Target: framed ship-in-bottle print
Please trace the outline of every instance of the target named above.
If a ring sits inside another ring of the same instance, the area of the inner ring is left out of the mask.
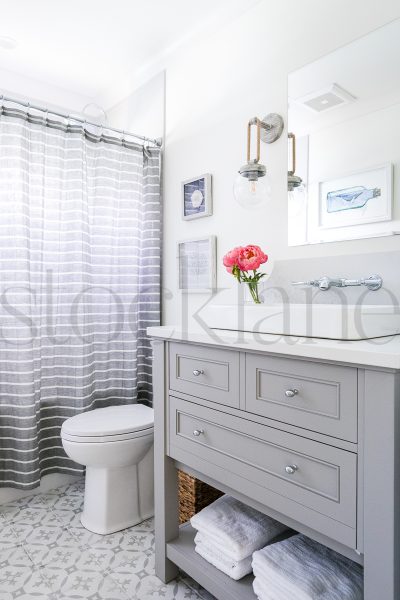
[[[339,228],[392,220],[392,200],[393,194],[392,189],[393,169],[391,164],[386,164],[363,171],[349,174],[319,183],[319,223],[319,227],[324,229]]]

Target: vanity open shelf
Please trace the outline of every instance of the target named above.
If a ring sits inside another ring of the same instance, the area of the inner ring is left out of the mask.
[[[191,527],[190,522],[180,526],[179,535],[176,539],[168,543],[166,547],[166,557],[211,593],[217,598],[228,597],[232,600],[257,600],[252,587],[253,576],[249,575],[239,581],[235,581],[214,567],[195,552],[194,538],[197,532]]]
[[[400,576],[395,562],[400,550],[397,534],[400,524],[400,481],[398,465],[400,445],[400,340],[398,336],[378,345],[371,345],[368,341],[340,342],[301,339],[296,343],[286,343],[278,336],[253,337],[249,334],[223,333],[224,337],[187,333],[161,327],[148,330],[153,339],[154,369],[156,524],[156,575],[166,582],[175,578],[179,567],[220,600],[255,600],[251,575],[236,583],[195,553],[194,531],[189,524],[179,527],[177,470],[181,469],[364,566],[364,600],[397,600],[400,596]]]

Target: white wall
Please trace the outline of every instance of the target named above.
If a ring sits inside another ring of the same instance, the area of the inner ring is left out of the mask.
[[[166,68],[166,113],[164,243],[163,261],[165,286],[169,289],[164,302],[164,324],[180,324],[182,316],[182,300],[177,291],[176,258],[176,240],[212,234],[218,235],[218,286],[232,288],[236,283],[224,271],[221,262],[222,254],[235,245],[253,242],[261,245],[271,255],[270,272],[275,260],[282,259],[338,256],[338,273],[345,264],[345,255],[397,250],[400,243],[399,238],[386,238],[336,243],[289,249],[287,242],[287,194],[286,190],[287,144],[285,135],[275,144],[263,148],[262,162],[266,163],[272,180],[273,198],[270,205],[251,212],[238,206],[233,198],[232,186],[237,170],[245,159],[246,125],[249,118],[276,111],[287,118],[287,73],[400,16],[400,6],[397,0],[382,0],[378,6],[375,0],[338,0],[327,2],[316,0],[266,0],[214,36],[189,47],[170,60]],[[180,219],[181,181],[205,172],[213,173],[214,213],[212,217],[186,222]],[[205,295],[191,294],[189,298],[189,321],[194,325],[192,315],[207,299]],[[360,258],[360,268],[365,266]]]
[[[147,137],[154,138],[164,137],[165,84],[165,72],[163,71],[155,76],[126,98],[111,108],[107,111],[108,123],[113,127]]]

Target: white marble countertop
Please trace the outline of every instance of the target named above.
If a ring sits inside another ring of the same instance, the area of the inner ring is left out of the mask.
[[[147,328],[147,333],[149,337],[173,341],[180,341],[226,347],[242,350],[259,351],[266,353],[344,363],[362,366],[400,370],[400,335],[376,339],[356,341],[342,341],[312,338],[302,338],[222,330],[194,331],[182,331],[178,327],[164,326]]]

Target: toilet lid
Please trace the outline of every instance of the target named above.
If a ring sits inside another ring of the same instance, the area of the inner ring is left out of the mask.
[[[69,435],[76,436],[110,436],[152,429],[154,426],[154,412],[152,408],[139,404],[113,406],[94,410],[82,413],[68,419],[62,424],[62,432]]]

